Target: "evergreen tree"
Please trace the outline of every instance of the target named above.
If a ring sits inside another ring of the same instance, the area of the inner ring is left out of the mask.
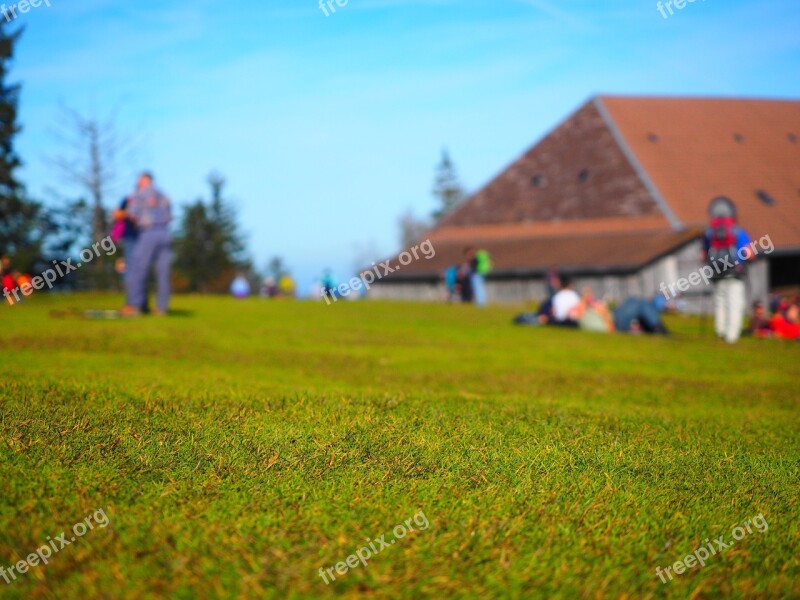
[[[211,188],[211,200],[209,208],[209,217],[213,225],[213,232],[208,259],[208,268],[215,272],[220,273],[243,266],[246,262],[244,241],[239,231],[235,211],[223,198],[224,179],[219,173],[213,173],[208,176],[208,182]]]
[[[14,148],[14,139],[21,129],[17,122],[18,104],[20,85],[7,83],[10,66],[21,30],[10,33],[6,31],[4,23],[0,22],[0,255],[11,257],[15,268],[21,271],[32,271],[41,259],[43,233],[44,229],[42,208],[40,204],[27,198],[24,186],[16,178],[16,171],[22,163]]]
[[[439,200],[440,206],[432,215],[436,223],[438,223],[455,209],[465,197],[464,191],[459,181],[456,169],[449,155],[448,151],[445,148],[442,152],[442,157],[440,162],[436,169],[436,173],[433,192],[434,196]]]
[[[235,212],[223,198],[224,179],[219,174],[211,174],[208,179],[211,190],[211,200],[207,204],[201,199],[184,208],[176,241],[175,269],[187,280],[188,292],[221,293],[226,292],[237,271],[250,273],[252,268],[245,255],[245,246],[243,238],[239,231]]]
[[[206,207],[201,199],[184,208],[179,233],[175,245],[176,250],[175,267],[188,281],[188,291],[195,292],[207,291],[210,282],[214,275],[207,269],[205,261],[209,254],[213,232],[213,226],[208,217]]]
[[[287,269],[282,257],[278,256],[274,256],[269,262],[267,269],[268,274],[277,282],[283,275],[287,273]]]

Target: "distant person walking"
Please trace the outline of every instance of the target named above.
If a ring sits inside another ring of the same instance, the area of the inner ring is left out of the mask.
[[[471,281],[475,304],[480,307],[484,307],[487,302],[487,295],[485,278],[490,272],[492,268],[491,260],[488,252],[484,249],[474,250],[469,248],[468,252],[470,257]]]
[[[129,197],[127,207],[128,218],[138,227],[139,235],[133,250],[133,263],[127,280],[130,284],[128,303],[122,313],[128,315],[138,315],[146,300],[146,283],[151,267],[155,266],[157,290],[157,308],[154,314],[165,315],[168,309],[170,290],[170,270],[172,258],[171,238],[169,228],[172,215],[170,201],[153,183],[154,178],[148,171],[140,175],[136,192]]]
[[[704,238],[704,259],[714,270],[715,293],[714,295],[716,335],[730,344],[736,343],[741,335],[746,307],[746,291],[744,279],[746,275],[746,263],[753,255],[748,234],[738,224],[736,207],[729,198],[722,196],[713,199],[709,206],[710,223]]]
[[[238,274],[232,282],[230,288],[231,295],[235,298],[240,299],[245,299],[249,297],[251,292],[251,287],[246,277],[242,274]]]

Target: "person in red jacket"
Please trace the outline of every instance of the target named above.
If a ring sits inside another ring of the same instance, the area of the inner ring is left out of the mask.
[[[770,326],[776,337],[784,339],[795,340],[800,339],[800,307],[796,304],[789,305],[787,301],[782,301],[777,312],[770,322]]]

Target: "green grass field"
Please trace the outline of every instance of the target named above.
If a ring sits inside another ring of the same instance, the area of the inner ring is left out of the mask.
[[[731,348],[700,332],[697,322],[673,318],[674,338],[616,337],[509,325],[516,309],[382,303],[322,304],[177,297],[175,316],[124,321],[57,320],[49,316],[51,309],[119,307],[119,297],[42,297],[0,312],[2,343],[0,362],[0,567],[8,568],[100,508],[109,519],[8,584],[0,578],[0,598],[311,598],[316,597],[433,598],[705,598],[730,597],[800,598],[800,344],[749,340]],[[760,514],[769,525],[664,584],[656,574],[718,536],[731,540],[734,528]],[[327,585],[319,575],[381,536],[397,541]],[[430,525],[396,540],[392,529],[421,513]]]

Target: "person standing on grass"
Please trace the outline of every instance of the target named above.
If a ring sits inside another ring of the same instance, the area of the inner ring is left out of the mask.
[[[475,304],[480,307],[486,306],[487,302],[486,277],[492,269],[491,260],[488,251],[484,249],[478,249],[477,251],[470,249],[471,258],[470,263],[471,273],[471,280]]]
[[[114,222],[111,235],[113,242],[122,242],[123,250],[123,257],[118,259],[116,263],[116,270],[122,274],[126,297],[126,305],[133,305],[131,297],[131,273],[135,271],[134,266],[134,252],[139,233],[138,229],[129,217],[128,210],[129,198],[127,195],[121,202],[119,207],[113,214]],[[144,304],[139,308],[144,314],[150,313],[147,296],[147,288],[145,285]]]
[[[714,270],[714,283],[715,327],[716,335],[730,344],[736,343],[741,335],[745,313],[746,301],[745,277],[746,273],[746,262],[753,257],[749,236],[738,224],[736,207],[728,197],[720,196],[711,201],[709,208],[710,223],[705,235],[703,260]]]
[[[170,290],[170,270],[172,258],[172,245],[169,227],[172,218],[170,200],[152,184],[154,179],[151,173],[145,172],[140,175],[136,192],[130,196],[127,207],[128,216],[138,229],[139,236],[133,251],[133,265],[128,279],[131,287],[128,302],[122,313],[128,316],[138,315],[146,299],[146,283],[151,267],[156,267],[157,303],[156,315],[165,315],[168,309]]]

